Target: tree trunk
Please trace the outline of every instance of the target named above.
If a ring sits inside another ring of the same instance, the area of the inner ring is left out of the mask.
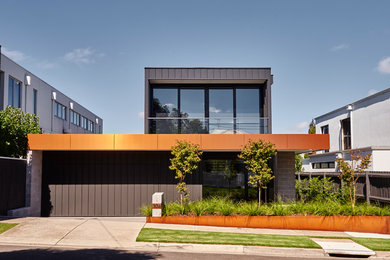
[[[259,180],[258,187],[258,205],[260,208],[261,204],[261,183]]]

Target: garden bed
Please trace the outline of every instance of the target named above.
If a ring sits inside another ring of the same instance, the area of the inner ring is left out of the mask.
[[[220,226],[229,227],[260,228],[285,229],[316,230],[329,231],[347,231],[360,232],[377,233],[390,234],[390,216],[168,216],[166,217],[147,217],[147,223],[183,224],[190,225]]]

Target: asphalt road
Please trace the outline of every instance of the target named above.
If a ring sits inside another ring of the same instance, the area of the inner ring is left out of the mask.
[[[59,260],[66,259],[77,260],[75,259],[90,260],[123,259],[130,260],[135,259],[139,260],[154,259],[166,259],[189,260],[199,259],[206,260],[213,260],[220,259],[224,260],[231,259],[246,259],[250,260],[255,259],[269,259],[273,260],[286,259],[303,259],[301,258],[292,258],[291,256],[281,257],[259,256],[225,254],[184,253],[174,252],[161,252],[157,253],[145,252],[139,252],[110,249],[91,249],[69,248],[59,248],[31,246],[0,245],[0,259],[14,260],[15,259],[19,260],[32,259],[46,260],[51,259]]]

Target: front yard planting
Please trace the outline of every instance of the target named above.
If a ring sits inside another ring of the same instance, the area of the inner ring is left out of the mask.
[[[354,208],[348,203],[344,203],[338,200],[332,201],[313,201],[303,202],[303,201],[284,203],[280,202],[273,202],[264,204],[259,207],[256,201],[250,202],[241,201],[237,202],[219,197],[215,197],[210,199],[206,199],[181,205],[177,202],[166,203],[163,215],[166,216],[250,216],[390,216],[390,207],[376,204],[357,203]],[[151,216],[151,204],[142,208],[142,211],[145,216]]]

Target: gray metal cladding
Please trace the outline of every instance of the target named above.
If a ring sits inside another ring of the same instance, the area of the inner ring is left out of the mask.
[[[22,159],[8,158],[4,157],[0,157],[0,215],[7,215],[7,211],[13,209],[23,207],[25,206],[26,188],[26,160]]]
[[[173,79],[177,80],[186,79],[203,79],[205,80],[210,79],[214,79],[216,80],[221,79],[250,80],[262,79],[271,80],[271,68],[145,68],[145,78],[150,80],[157,79]]]
[[[168,169],[170,152],[71,152],[43,152],[42,202],[42,216],[141,216],[140,209],[143,205],[151,203],[152,193],[160,191],[165,192],[166,201],[173,201],[179,198],[176,188],[176,182],[173,172]],[[196,200],[201,198],[202,190],[200,174],[195,173],[186,179],[191,191],[190,198]]]

